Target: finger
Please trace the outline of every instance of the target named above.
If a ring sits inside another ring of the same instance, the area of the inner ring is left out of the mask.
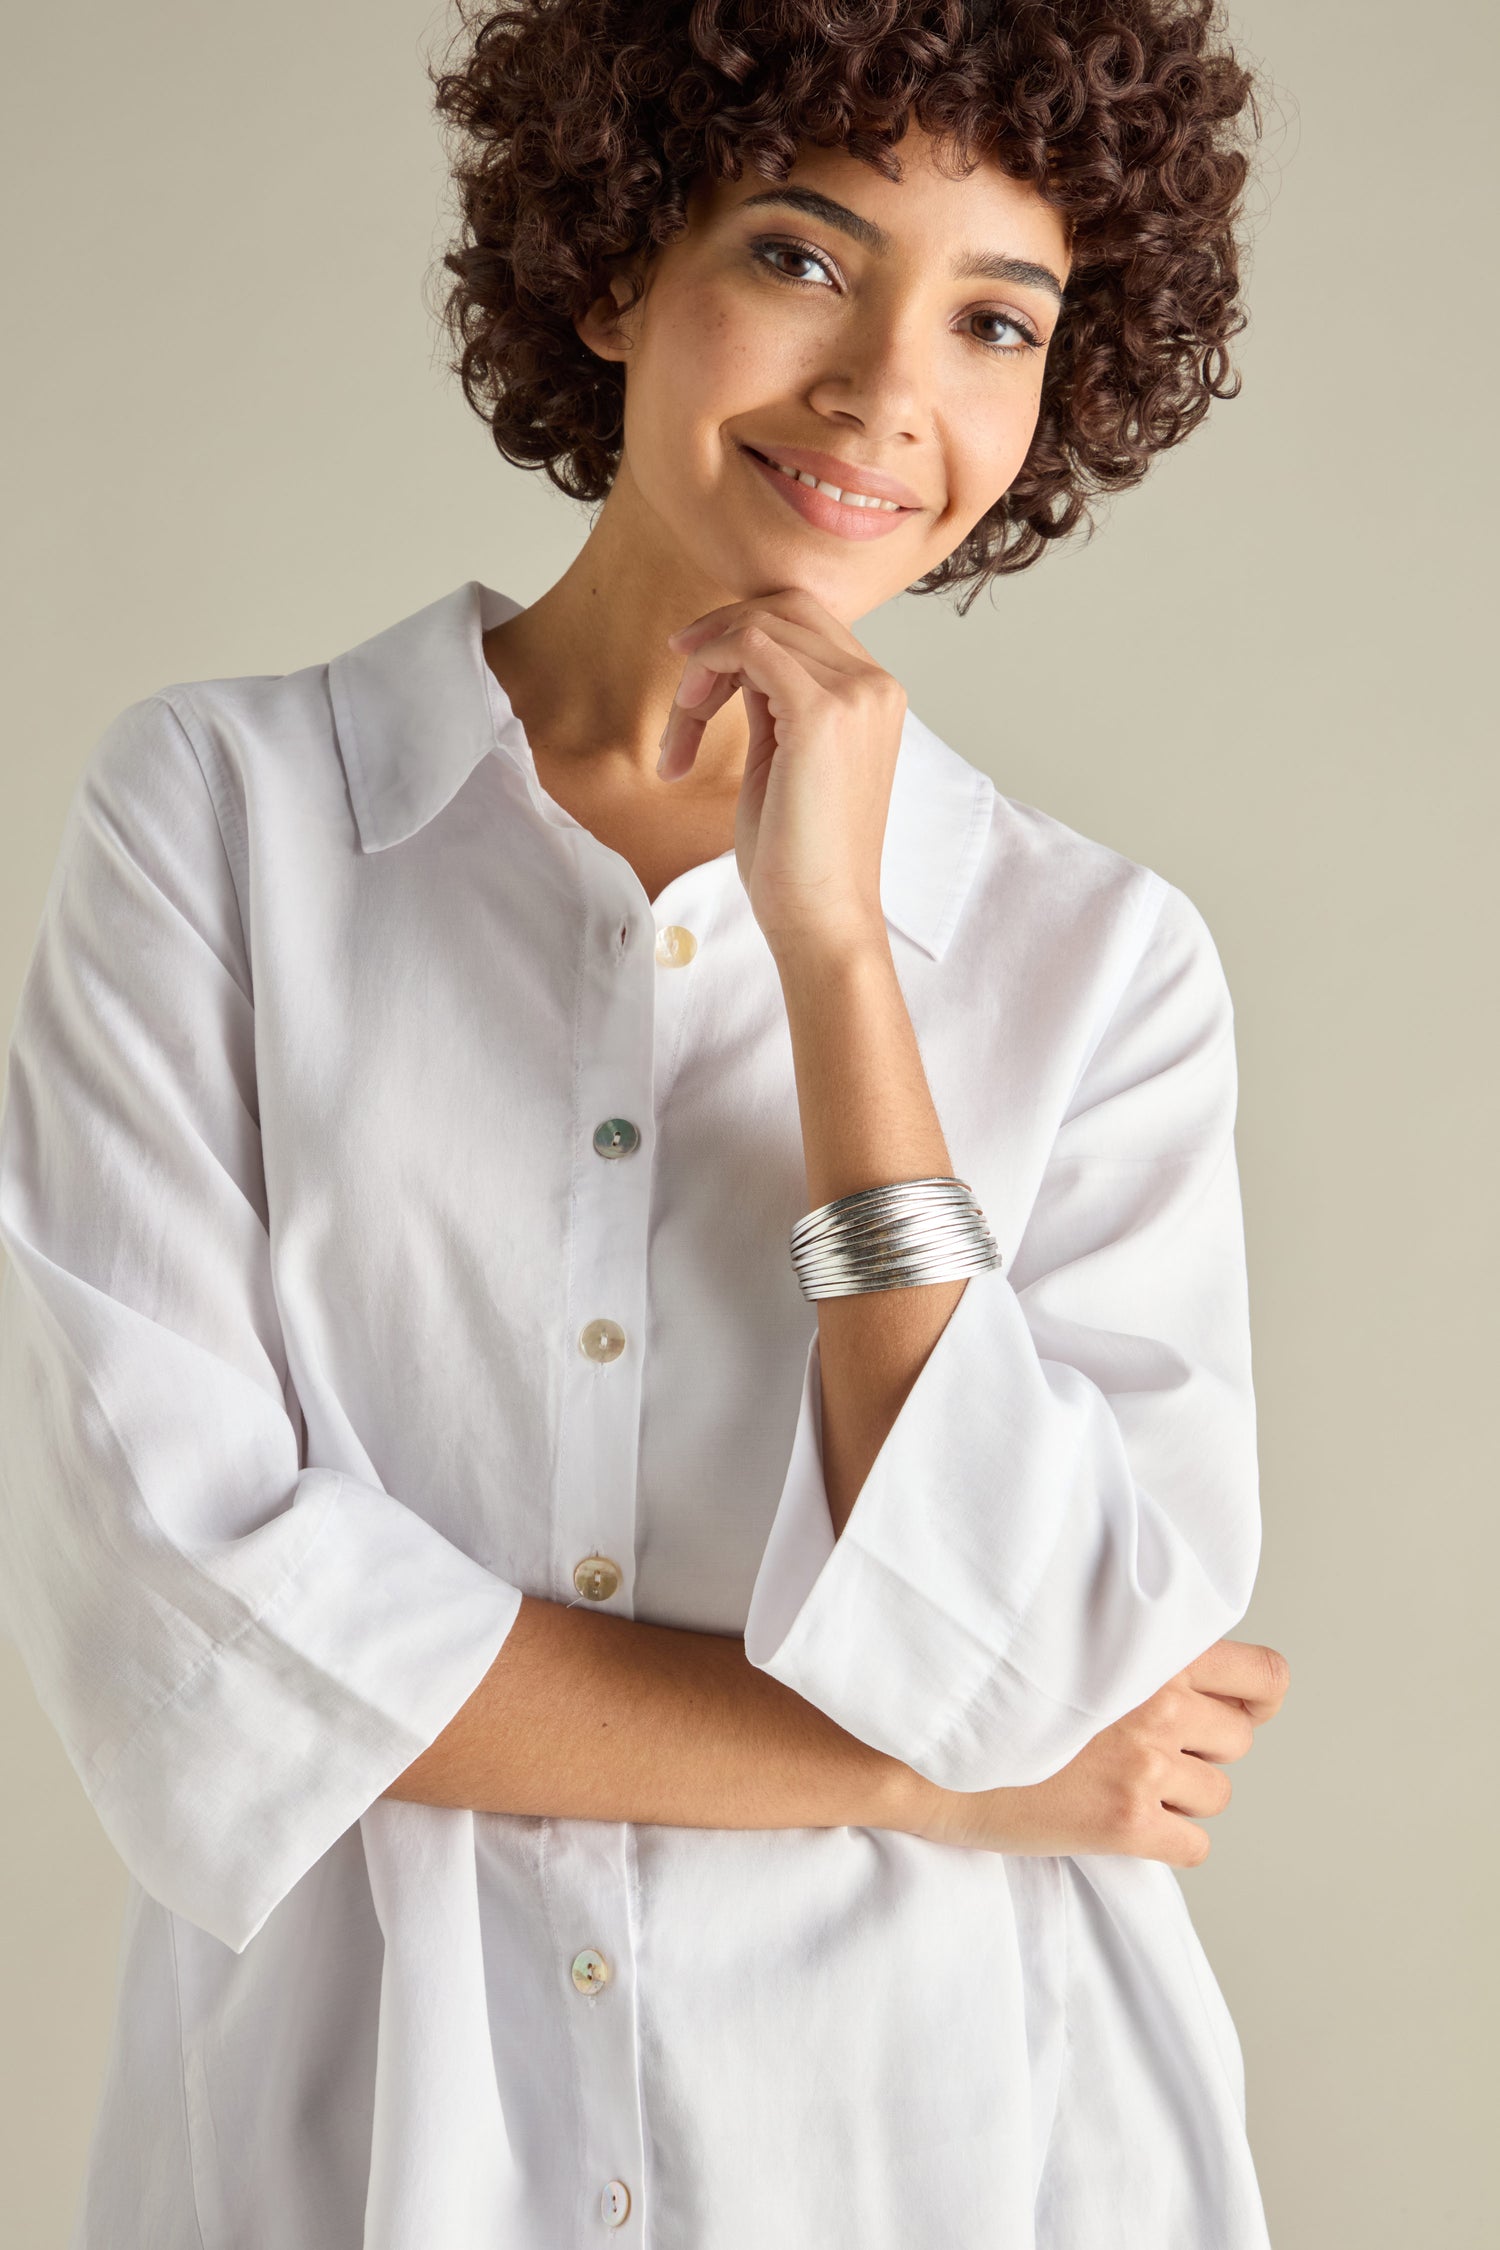
[[[842,647],[847,653],[869,660],[869,655],[852,631],[814,596],[801,588],[786,588],[766,595],[724,604],[683,625],[668,636],[668,646],[684,653],[715,633],[762,615],[774,615],[789,623],[799,625]]]
[[[739,627],[715,636],[695,649],[685,668],[663,730],[657,772],[666,780],[680,779],[692,768],[704,733],[711,720],[747,683],[742,637],[749,627]]]
[[[1220,1762],[1234,1762],[1248,1753],[1254,1744],[1255,1724],[1241,1701],[1190,1690],[1186,1710],[1177,1725],[1177,1746],[1180,1750]]]
[[[703,724],[738,692],[742,683],[738,673],[729,668],[719,669],[694,657],[686,668],[680,681],[669,715],[686,715]]]
[[[1232,1782],[1220,1765],[1189,1753],[1181,1753],[1173,1762],[1174,1770],[1163,1788],[1160,1801],[1164,1810],[1200,1817],[1212,1816],[1225,1809],[1232,1795]]]
[[[659,742],[658,775],[667,781],[680,780],[692,769],[707,724],[741,686],[742,680],[716,672],[718,659],[734,647],[735,637],[754,628],[770,640],[802,655],[806,668],[826,685],[879,670],[851,635],[845,634],[853,654],[832,648],[825,634],[808,624],[770,612],[764,604],[740,602],[710,614],[710,618],[733,612],[739,621],[716,633],[704,619],[670,637],[689,657]],[[805,604],[825,615],[812,597],[805,597]]]
[[[686,669],[663,732],[658,772],[665,779],[678,779],[692,767],[706,725],[717,710],[747,683],[767,697],[769,706],[778,713],[796,710],[816,690],[836,687],[848,676],[826,665],[821,655],[791,650],[768,630],[764,621],[757,620],[718,635],[695,650]]]
[[[856,676],[855,668],[817,644],[810,636],[792,641],[758,620],[729,630],[698,646],[686,666],[673,707],[695,712],[727,677],[731,694],[748,678],[765,692],[772,692],[778,679],[777,667],[782,656],[792,659],[805,680],[833,689]],[[798,685],[798,673],[782,667],[778,676],[783,687]],[[773,671],[757,678],[755,667],[758,656],[762,672],[769,661]]]
[[[1129,1849],[1131,1855],[1154,1859],[1170,1865],[1187,1868],[1202,1864],[1212,1847],[1209,1832],[1183,1815],[1162,1809],[1139,1825]]]
[[[1224,1639],[1217,1642],[1185,1669],[1184,1679],[1195,1690],[1230,1697],[1243,1703],[1253,1723],[1260,1725],[1279,1711],[1289,1685],[1289,1667],[1282,1653],[1265,1645]]]
[[[657,774],[665,780],[678,780],[691,771],[705,730],[712,717],[739,692],[740,681],[726,675],[712,673],[707,668],[690,666],[669,713],[660,740]],[[690,706],[682,701],[682,685],[690,685],[693,699]]]
[[[735,635],[754,628],[781,645],[831,669],[851,677],[879,669],[858,643],[846,648],[819,629],[803,621],[783,616],[760,605],[741,605],[743,613],[731,618],[716,630],[694,631],[692,641],[680,644],[679,649],[691,662],[700,659],[709,648],[732,640]]]

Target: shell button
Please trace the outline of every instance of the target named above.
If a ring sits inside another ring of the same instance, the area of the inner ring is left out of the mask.
[[[573,1582],[578,1593],[590,1601],[600,1602],[612,1598],[619,1590],[624,1576],[620,1567],[613,1559],[595,1553],[580,1560],[573,1571]]]
[[[574,1986],[582,1994],[593,1994],[602,1990],[609,1980],[611,1972],[607,1959],[595,1948],[585,1948],[576,1955],[571,1965],[571,1975]]]
[[[638,1129],[631,1120],[615,1117],[602,1121],[595,1130],[592,1143],[595,1153],[605,1159],[615,1159],[627,1156],[639,1148],[641,1136]]]
[[[599,1363],[607,1363],[616,1359],[625,1349],[626,1338],[624,1329],[610,1318],[598,1318],[586,1324],[579,1334],[579,1346],[584,1355]]]
[[[687,965],[694,957],[698,949],[698,940],[692,931],[680,925],[666,925],[658,929],[655,946],[655,958],[658,965],[670,968]]]

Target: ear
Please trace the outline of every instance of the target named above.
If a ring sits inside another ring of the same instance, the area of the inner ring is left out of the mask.
[[[632,293],[625,268],[610,276],[607,287],[574,322],[576,331],[589,350],[604,359],[618,361],[627,357],[630,347],[631,312],[624,310]]]

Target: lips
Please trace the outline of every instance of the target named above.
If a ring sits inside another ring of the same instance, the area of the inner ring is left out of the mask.
[[[922,507],[921,495],[901,481],[881,470],[864,466],[813,448],[788,443],[757,447],[746,444],[744,449],[769,465],[800,478],[808,476],[868,503],[872,500],[891,504],[905,511]]]
[[[847,539],[863,540],[888,535],[914,511],[902,503],[890,508],[835,499],[833,495],[788,474],[758,450],[741,442],[738,448],[753,470],[807,523]],[[816,460],[828,461],[828,456],[814,456]]]

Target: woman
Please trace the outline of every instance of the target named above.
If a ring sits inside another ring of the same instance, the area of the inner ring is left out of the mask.
[[[74,2248],[546,2250],[613,2232],[668,2250],[858,2243],[868,2250],[1241,2250],[1264,2242],[1235,2034],[1170,1870],[1200,1862],[1234,1762],[1282,1699],[1282,1659],[1221,1637],[1247,1606],[1259,1545],[1231,998],[1202,915],[1163,877],[1009,797],[918,720],[851,627],[903,588],[962,594],[1033,560],[1228,393],[1248,80],[1199,7],[1158,0],[997,10],[524,0],[471,23],[438,87],[464,199],[450,308],[465,386],[504,452],[601,507],[577,562],[530,607],[472,580],[328,663],[283,676],[173,684],[122,711],[94,750],[71,810],[10,1049],[1,1169],[4,1583],[35,1686],[131,1876],[115,2037]]]

